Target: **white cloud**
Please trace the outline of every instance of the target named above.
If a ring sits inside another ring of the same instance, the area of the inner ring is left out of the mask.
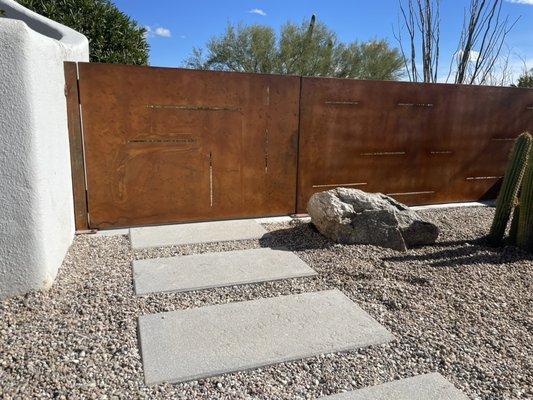
[[[533,5],[533,0],[505,0],[510,3],[520,4],[529,5]]]
[[[468,57],[468,62],[473,63],[475,63],[478,59],[480,55],[480,53],[479,52],[474,50],[470,50]],[[461,50],[456,53],[453,56],[456,62],[460,62],[463,56],[463,51]],[[421,66],[420,69],[422,68]]]
[[[149,26],[145,26],[146,31],[145,36],[147,37],[151,37],[158,36],[167,38],[171,37],[171,32],[170,30],[166,28],[160,27],[153,28]]]
[[[479,52],[474,50],[470,50],[469,57],[469,61],[475,63],[479,58],[480,54]]]
[[[250,10],[249,9],[248,13],[255,14],[262,16],[267,16],[267,14],[264,10],[257,8],[255,8]]]
[[[158,36],[165,37],[171,37],[171,32],[169,29],[161,27],[159,27],[155,29],[154,34]]]

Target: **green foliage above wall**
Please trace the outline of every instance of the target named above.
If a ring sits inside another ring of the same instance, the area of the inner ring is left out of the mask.
[[[533,88],[533,69],[532,69],[520,76],[517,85],[518,87],[522,87]]]
[[[281,29],[279,36],[271,27],[264,25],[229,25],[223,34],[211,38],[206,45],[206,53],[195,47],[191,56],[185,63],[188,68],[261,73],[293,74],[307,76],[326,76],[344,78],[391,80],[399,79],[403,75],[404,64],[399,51],[391,46],[383,39],[376,39],[365,42],[342,43],[334,32],[323,23],[316,21],[313,16],[310,23],[306,21],[300,24],[286,23]]]
[[[113,4],[108,0],[17,0],[21,5],[46,17],[69,27],[83,34],[89,39],[90,55],[90,61],[95,62],[147,65],[148,61],[149,47],[146,38],[146,30],[135,21],[123,13]]]

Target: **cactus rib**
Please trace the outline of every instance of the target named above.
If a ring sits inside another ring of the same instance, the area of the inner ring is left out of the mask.
[[[509,234],[509,244],[512,245],[516,245],[516,241],[518,228],[518,223],[520,210],[520,206],[521,205],[517,204],[514,209]]]

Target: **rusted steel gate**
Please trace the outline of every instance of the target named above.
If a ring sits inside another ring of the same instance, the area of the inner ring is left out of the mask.
[[[339,186],[358,188],[366,191],[387,193],[407,205],[468,201],[494,198],[514,139],[520,133],[527,129],[533,132],[533,90],[513,88],[353,80],[324,78],[303,78],[300,103],[298,211],[305,212],[308,199],[315,192]]]
[[[524,130],[533,131],[533,90],[512,88],[374,81],[233,73],[89,63],[65,63],[65,69],[76,220],[77,229],[116,227],[303,213],[311,193],[339,186],[386,193],[408,204],[426,204],[494,198],[514,138]]]
[[[273,215],[292,214],[295,208],[299,93],[299,77],[197,71],[163,68],[87,63],[78,63],[78,82],[85,158],[88,218],[87,227],[100,228]],[[75,65],[66,65],[68,88],[71,93],[75,84]]]

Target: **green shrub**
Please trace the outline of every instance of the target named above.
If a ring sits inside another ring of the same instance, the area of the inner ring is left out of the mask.
[[[108,0],[17,0],[21,5],[46,17],[69,27],[85,35],[89,39],[90,59],[93,62],[131,64],[147,65],[149,48],[146,38],[146,30],[135,21],[123,13]]]
[[[519,78],[517,85],[519,87],[533,88],[533,69],[532,69],[527,72],[526,72],[521,76]]]

